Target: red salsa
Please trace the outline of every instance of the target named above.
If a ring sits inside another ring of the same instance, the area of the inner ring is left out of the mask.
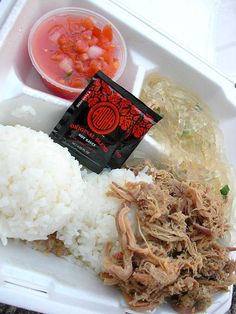
[[[51,17],[40,24],[35,32],[32,42],[32,50],[35,60],[43,72],[49,77],[57,82],[69,87],[76,88],[85,88],[90,78],[99,70],[101,70],[112,79],[120,66],[117,56],[117,48],[113,40],[113,33],[112,26],[108,24],[99,28],[93,18],[88,16],[84,18],[71,15],[60,15]]]

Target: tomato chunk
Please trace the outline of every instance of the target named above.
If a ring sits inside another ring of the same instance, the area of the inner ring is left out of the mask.
[[[92,18],[88,17],[88,18],[83,19],[81,24],[82,24],[83,27],[84,25],[85,29],[93,30],[92,29],[94,28],[94,24]]]
[[[111,43],[113,36],[112,29],[111,25],[105,25],[102,31],[103,36],[106,37]]]
[[[71,81],[70,86],[76,88],[82,88],[84,83],[83,82],[80,78],[73,78]]]
[[[87,52],[89,47],[86,41],[82,40],[77,40],[75,44],[75,50],[80,53],[83,53]]]
[[[100,37],[102,32],[101,29],[100,29],[97,27],[95,25],[92,31],[94,36],[98,38]]]

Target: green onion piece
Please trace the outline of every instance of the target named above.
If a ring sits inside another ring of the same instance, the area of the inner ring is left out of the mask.
[[[196,104],[194,108],[195,108],[195,110],[199,112],[202,111],[202,107],[198,104]]]
[[[161,111],[159,106],[158,108],[154,109],[155,112],[159,114],[161,114]]]
[[[73,71],[66,73],[64,77],[64,79],[66,79],[70,77],[72,75]]]
[[[229,186],[227,185],[223,186],[220,190],[220,192],[225,198],[227,196],[230,190]]]
[[[182,135],[181,133],[181,137],[190,138],[192,137],[192,132],[188,130],[183,130]]]

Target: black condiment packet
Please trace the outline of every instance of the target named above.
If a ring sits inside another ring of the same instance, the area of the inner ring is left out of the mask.
[[[63,117],[55,127],[50,136],[56,142],[68,148],[71,154],[85,166],[94,172],[99,173],[106,167],[116,168],[121,167],[131,153],[139,143],[150,128],[163,118],[153,111],[141,101],[119,85],[113,81],[99,70],[92,79],[89,84],[81,94],[68,109]]]

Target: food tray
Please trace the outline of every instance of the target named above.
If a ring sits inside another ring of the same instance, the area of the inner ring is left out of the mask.
[[[63,0],[39,1],[17,0],[0,31],[0,124],[20,124],[49,133],[71,103],[59,97],[51,95],[42,82],[30,62],[27,51],[27,38],[31,27],[36,20],[49,10],[65,6],[80,6],[97,12],[106,17],[114,23],[123,35],[128,47],[128,58],[127,67],[118,82],[138,97],[145,75],[151,71],[156,70],[162,75],[169,77],[193,91],[208,104],[219,124],[225,139],[225,149],[229,162],[236,168],[236,148],[234,135],[236,131],[236,92],[231,81],[226,78],[217,71],[169,39],[153,27],[126,10],[116,1],[105,0],[101,1]],[[111,313],[115,314],[126,313],[135,313],[127,308],[118,289],[104,286],[100,280],[82,268],[50,254],[47,256],[12,240],[6,247],[0,246],[0,302],[6,303],[42,312],[59,314],[64,313]],[[207,313],[224,313],[230,308],[232,291],[225,293],[220,293],[215,296],[212,306],[208,309]],[[154,140],[147,135],[138,148],[146,153],[150,159],[155,152],[164,153]],[[20,117],[13,114],[15,109],[27,104],[34,109],[32,113],[26,114]],[[162,314],[175,313],[169,306],[163,305],[156,312]]]

